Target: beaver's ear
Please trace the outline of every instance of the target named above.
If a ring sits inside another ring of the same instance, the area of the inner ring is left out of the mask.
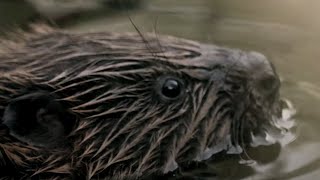
[[[19,140],[32,145],[44,147],[59,147],[66,142],[66,135],[71,131],[73,124],[74,120],[73,116],[69,113],[63,105],[57,101],[57,99],[48,92],[42,91],[24,95],[11,100],[9,104],[6,108],[2,119],[2,123],[8,127],[11,135]]]

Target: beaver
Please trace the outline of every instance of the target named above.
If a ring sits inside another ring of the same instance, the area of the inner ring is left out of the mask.
[[[281,101],[279,95],[280,82],[274,66],[265,56],[257,52],[250,52],[197,42],[170,36],[133,33],[112,33],[108,32],[72,33],[42,25],[35,25],[30,33],[14,33],[14,38],[1,40],[0,53],[0,111],[2,119],[0,129],[0,155],[1,177],[5,178],[86,179],[123,179],[142,178],[168,173],[185,164],[209,160],[211,156],[223,150],[232,153],[241,153],[252,140],[252,135],[274,126],[274,118],[281,116]]]

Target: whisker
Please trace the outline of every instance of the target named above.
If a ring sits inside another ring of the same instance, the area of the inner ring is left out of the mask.
[[[156,37],[156,41],[160,49],[160,53],[161,52],[163,57],[166,59],[168,59],[165,54],[163,48],[163,47],[160,42],[157,30],[158,21],[158,17],[157,15],[155,20],[154,27],[154,33]]]
[[[247,152],[246,147],[246,145],[244,137],[245,122],[243,122],[247,119],[244,118],[247,111],[248,113],[249,109],[249,106],[248,104],[245,108],[245,109],[240,117],[241,118],[237,121],[239,121],[240,127],[239,125],[240,130],[239,133],[240,131],[239,137],[240,135],[240,142],[239,140],[240,146],[242,149],[246,159],[251,161],[252,160],[253,160]],[[240,157],[243,161],[244,160],[241,155],[240,153]]]
[[[137,32],[141,38],[147,49],[153,57],[157,57],[157,56],[153,51],[149,43],[143,35],[142,32],[141,32],[133,21],[132,19],[128,13],[127,11],[127,15],[132,25]]]

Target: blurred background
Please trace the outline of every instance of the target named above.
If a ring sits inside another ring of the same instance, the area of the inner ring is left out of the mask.
[[[44,21],[64,29],[75,32],[112,31],[121,32],[136,31],[128,18],[130,17],[142,33],[147,32],[155,32],[161,34],[166,34],[229,47],[257,51],[266,55],[275,65],[282,80],[282,96],[291,100],[297,110],[297,139],[279,151],[279,146],[259,148],[247,151],[250,157],[256,159],[258,163],[240,164],[241,157],[237,156],[220,157],[213,160],[214,162],[204,167],[196,165],[197,170],[190,170],[186,169],[186,173],[192,177],[201,177],[205,179],[278,179],[311,180],[320,178],[320,78],[320,48],[320,0],[243,0],[239,1],[231,0],[24,0],[0,0],[0,36],[5,32],[19,27],[24,28],[30,22]]]

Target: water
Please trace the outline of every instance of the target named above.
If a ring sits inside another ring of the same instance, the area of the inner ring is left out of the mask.
[[[207,175],[214,171],[220,178],[229,179],[274,179],[311,180],[320,178],[320,132],[317,128],[320,128],[320,80],[319,75],[320,63],[318,59],[320,55],[320,20],[318,19],[320,7],[320,0],[270,0],[266,1],[248,0],[237,1],[233,0],[149,0],[146,5],[136,10],[127,12],[111,13],[106,9],[101,10],[98,17],[88,19],[86,15],[80,17],[63,27],[69,30],[78,32],[97,31],[115,31],[120,32],[135,31],[128,19],[128,13],[142,32],[156,31],[157,33],[177,36],[204,42],[213,43],[224,46],[262,52],[274,63],[282,80],[282,87],[281,92],[282,96],[291,100],[297,110],[297,139],[279,151],[279,147],[265,147],[247,151],[249,156],[259,160],[260,164],[247,162],[247,165],[239,164],[239,156],[219,159],[206,170]],[[35,15],[35,10],[26,5],[21,9],[21,2],[11,2],[20,5],[12,6],[3,1],[0,5],[0,25],[4,25],[23,22]]]

